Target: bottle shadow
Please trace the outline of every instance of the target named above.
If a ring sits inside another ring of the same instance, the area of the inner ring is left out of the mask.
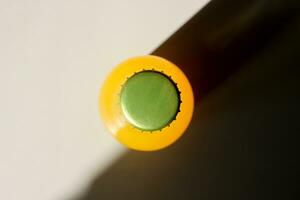
[[[298,77],[300,61],[298,57],[300,50],[300,26],[299,3],[295,1],[273,0],[242,1],[234,0],[213,0],[152,53],[164,57],[173,62],[181,68],[191,81],[195,95],[196,105],[193,119],[191,124],[184,136],[172,146],[157,152],[146,152],[130,151],[114,163],[103,173],[96,177],[86,192],[78,199],[83,200],[106,199],[210,199],[290,199],[297,191],[297,173],[299,177],[299,151],[297,147],[299,128],[298,124],[299,102],[300,92],[298,88],[300,81]]]

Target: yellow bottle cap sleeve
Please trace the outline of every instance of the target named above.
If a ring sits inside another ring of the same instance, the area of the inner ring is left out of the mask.
[[[194,101],[192,89],[188,80],[182,71],[172,63],[163,58],[156,56],[149,55],[145,56],[135,57],[127,60],[119,64],[106,79],[101,89],[99,99],[99,108],[100,114],[107,128],[119,142],[132,149],[146,151],[151,151],[163,148],[175,142],[184,132],[188,126],[192,117],[194,106]]]

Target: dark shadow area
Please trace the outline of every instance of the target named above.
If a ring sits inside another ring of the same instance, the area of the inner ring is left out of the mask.
[[[248,1],[230,0],[213,0],[167,40],[152,53],[166,58],[174,63],[181,68],[188,77],[192,84],[194,91],[196,100],[199,100],[225,80],[233,73],[258,54],[261,49],[273,42],[275,37],[283,31],[290,20],[298,12],[300,12],[297,1],[283,0],[252,0]]]
[[[262,199],[299,199],[300,173],[299,157],[300,109],[300,12],[298,1],[270,0],[245,1],[231,0],[217,0],[210,3],[155,51],[154,54],[165,57],[181,67],[191,81],[196,95],[196,107],[192,123],[183,137],[172,146],[157,152],[143,152],[131,151],[122,157],[92,182],[85,194],[78,199],[83,200],[140,199],[147,200],[200,199],[205,200]]]

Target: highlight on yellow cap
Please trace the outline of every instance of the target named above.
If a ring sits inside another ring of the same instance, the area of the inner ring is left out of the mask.
[[[117,65],[104,82],[100,92],[99,101],[99,110],[101,118],[109,131],[119,142],[131,149],[145,151],[152,151],[161,149],[172,144],[184,133],[191,121],[194,108],[194,100],[192,88],[187,78],[184,74],[176,65],[165,59],[157,56],[149,55],[131,58]]]

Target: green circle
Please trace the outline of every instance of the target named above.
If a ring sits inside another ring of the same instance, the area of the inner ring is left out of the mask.
[[[180,100],[177,88],[173,82],[169,78],[162,74],[158,72],[152,71],[144,71],[134,75],[130,78],[127,81],[124,85],[121,92],[121,107],[124,114],[127,120],[133,125],[137,128],[141,130],[150,131],[160,130],[166,126],[175,118],[178,111],[179,103]]]

